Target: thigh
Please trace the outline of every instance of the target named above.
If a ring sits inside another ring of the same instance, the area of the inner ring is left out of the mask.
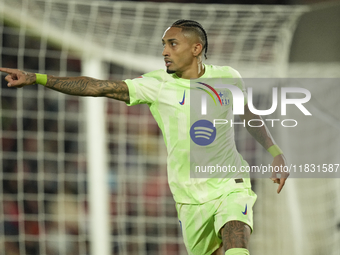
[[[202,255],[210,255],[221,246],[222,241],[216,234],[214,223],[214,215],[216,211],[218,205],[218,201],[212,201],[207,203],[199,205],[179,204],[175,205],[177,209],[183,236],[184,243],[189,255],[195,255],[199,254]]]
[[[252,232],[253,226],[253,212],[252,208],[255,202],[257,197],[255,193],[249,188],[240,189],[236,190],[221,198],[221,203],[216,213],[215,218],[215,230],[222,240],[221,233],[221,229],[229,222],[233,221],[242,222],[250,227],[250,232]],[[234,225],[230,226],[233,227]]]

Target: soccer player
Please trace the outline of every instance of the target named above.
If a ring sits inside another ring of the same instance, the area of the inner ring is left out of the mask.
[[[120,81],[99,80],[88,77],[57,77],[41,74],[28,73],[17,69],[1,68],[0,71],[8,73],[6,79],[9,87],[21,87],[34,84],[41,84],[48,88],[64,93],[72,95],[97,97],[102,96],[123,101],[129,105],[148,104],[153,115],[162,131],[168,152],[168,181],[175,200],[185,245],[189,254],[194,255],[223,254],[230,255],[234,254],[243,255],[249,254],[248,243],[253,226],[252,207],[256,199],[256,195],[251,189],[249,175],[243,178],[190,178],[190,166],[198,162],[190,162],[190,149],[203,149],[208,157],[207,162],[216,162],[226,166],[231,165],[238,168],[248,165],[236,149],[232,127],[219,127],[220,131],[216,132],[211,128],[205,128],[215,132],[216,140],[203,144],[192,132],[190,121],[190,82],[199,78],[231,78],[236,81],[235,86],[245,93],[245,89],[239,73],[231,67],[208,65],[204,64],[201,58],[207,54],[208,42],[206,32],[198,22],[190,20],[178,20],[165,31],[161,41],[164,47],[163,54],[166,68],[148,73],[139,78]],[[274,142],[266,126],[256,127],[247,126],[247,130],[261,145],[273,155],[272,166],[285,166],[285,158],[282,152]],[[219,99],[221,104],[220,113],[229,116],[232,112],[232,108],[227,98]],[[288,176],[288,173],[282,173],[279,179],[274,173],[271,178],[273,182],[280,184],[277,190],[278,194],[283,187]],[[241,120],[262,119],[248,110],[247,102],[244,106],[244,115],[240,116]],[[214,154],[214,159],[210,159],[211,151],[216,151],[215,143],[219,153]],[[213,87],[203,83],[210,91],[217,92]],[[209,123],[208,119],[202,121],[205,123]]]

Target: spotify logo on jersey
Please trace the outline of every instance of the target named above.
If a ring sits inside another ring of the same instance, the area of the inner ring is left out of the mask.
[[[190,134],[192,141],[198,145],[202,146],[206,146],[210,144],[215,140],[216,136],[216,129],[213,125],[213,123],[207,120],[198,120],[198,121],[194,123],[191,127],[190,132]]]

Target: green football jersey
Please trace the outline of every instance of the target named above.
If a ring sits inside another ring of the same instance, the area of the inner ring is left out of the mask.
[[[217,78],[228,78],[243,92],[246,104],[246,94],[244,85],[239,73],[233,68],[226,66],[205,65],[205,72],[199,79],[193,80],[179,78],[176,74],[169,74],[164,70],[157,70],[143,75],[139,78],[125,80],[129,89],[130,101],[129,105],[148,104],[152,114],[162,131],[168,154],[167,162],[168,182],[176,203],[200,204],[218,198],[229,190],[227,183],[230,178],[245,178],[242,186],[250,188],[249,174],[238,175],[234,173],[224,175],[221,179],[221,173],[210,173],[202,178],[198,175],[193,177],[190,172],[194,170],[205,171],[204,166],[233,166],[237,171],[243,166],[247,166],[247,163],[237,151],[234,138],[234,130],[230,123],[233,119],[232,108],[232,93],[226,89],[218,89],[201,81]],[[208,114],[202,118],[201,109],[190,107],[198,100],[192,97],[193,85],[197,81],[196,91],[207,95],[208,104],[219,105],[218,112]],[[230,121],[228,125],[216,125],[216,128],[205,125],[208,124],[212,125],[214,119],[225,119]],[[198,153],[192,152],[201,151]]]

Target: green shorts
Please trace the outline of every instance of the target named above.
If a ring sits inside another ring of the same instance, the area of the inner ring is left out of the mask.
[[[238,188],[236,183],[236,188],[229,191],[217,199],[201,204],[185,204],[177,203],[176,208],[178,213],[179,221],[182,231],[184,242],[189,255],[209,255],[219,248],[222,242],[220,232],[220,230],[227,222],[237,220],[245,223],[249,225],[252,232],[253,228],[253,213],[252,209],[257,197],[255,193],[249,188],[244,188],[241,182]],[[230,181],[235,182],[232,178]]]

